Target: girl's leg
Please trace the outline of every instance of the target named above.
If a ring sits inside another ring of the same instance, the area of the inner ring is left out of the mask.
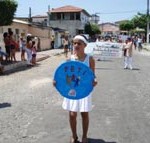
[[[25,49],[24,51],[23,49],[22,54],[23,61],[25,61]]]
[[[132,57],[129,57],[129,68],[132,70],[133,69],[132,64]]]
[[[15,53],[16,53],[15,49],[12,50],[13,56],[14,61],[16,61],[16,57]]]
[[[125,56],[124,59],[124,69],[126,69],[128,65],[127,60],[127,56]]]
[[[77,138],[77,128],[76,130],[77,123],[77,119],[76,121],[77,116],[77,112],[75,112],[69,111],[69,120],[72,133],[72,142],[76,140]]]
[[[21,61],[23,61],[24,60],[23,49],[21,49]]]
[[[26,48],[27,58],[27,64],[30,65],[31,65],[32,59],[32,51],[30,49]]]
[[[81,112],[82,120],[82,126],[83,132],[82,139],[82,143],[87,143],[87,136],[89,124],[89,113],[87,112]]]
[[[10,53],[10,60],[12,63],[13,59],[13,52],[11,48]]]

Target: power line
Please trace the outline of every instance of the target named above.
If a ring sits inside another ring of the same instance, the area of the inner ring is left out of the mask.
[[[137,10],[133,10],[131,11],[122,11],[114,12],[110,12],[102,13],[104,12],[99,13],[103,15],[108,14],[117,14],[130,13],[141,12],[142,14],[142,12],[146,13],[146,10],[140,10],[142,11]]]

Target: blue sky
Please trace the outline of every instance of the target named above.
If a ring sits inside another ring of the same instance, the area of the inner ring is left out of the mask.
[[[16,12],[16,16],[22,17],[26,16],[27,18],[29,11],[29,7],[31,7],[32,11],[32,16],[37,15],[45,14],[48,10],[48,5],[50,5],[50,8],[56,8],[67,5],[70,5],[82,8],[86,10],[89,14],[91,14],[100,13],[98,14],[100,17],[100,23],[109,22],[113,22],[126,19],[130,19],[134,17],[137,13],[137,12],[146,13],[147,9],[147,0],[16,0],[18,3],[18,7]]]

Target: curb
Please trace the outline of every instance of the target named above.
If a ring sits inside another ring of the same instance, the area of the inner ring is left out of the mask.
[[[47,55],[47,56],[42,57],[37,59],[36,62],[39,62],[48,58],[52,56]]]
[[[2,74],[3,73],[4,73],[18,68],[23,67],[27,65],[27,62],[25,61],[19,61],[19,62],[12,64],[4,66]]]
[[[0,70],[0,74],[4,74],[4,73],[13,71],[23,67],[27,67],[27,61],[18,61],[18,62],[8,65],[2,66],[4,67]],[[51,56],[46,54],[42,54],[41,53],[42,57],[37,58],[36,62],[40,62],[41,61],[49,58],[53,56],[57,56],[63,53],[64,52],[60,52],[56,53],[53,53]]]

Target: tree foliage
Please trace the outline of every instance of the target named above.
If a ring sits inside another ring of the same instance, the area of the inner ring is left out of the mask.
[[[137,13],[138,14],[134,16],[131,20],[127,21],[124,22],[119,25],[120,29],[120,30],[135,31],[136,31],[137,28],[142,29],[144,29],[146,32],[147,26],[147,19],[150,17],[147,17],[147,14]]]
[[[15,13],[17,9],[18,4],[17,3],[15,0],[0,0],[0,26],[9,25],[13,22],[12,21],[14,18]]]
[[[96,34],[100,34],[101,33],[98,26],[95,24],[87,23],[84,28],[85,33],[90,35],[91,36]]]
[[[134,27],[134,23],[133,25],[132,21],[126,21],[124,22],[119,25],[121,31],[122,30],[129,31],[133,29]]]
[[[147,16],[148,15],[139,13],[131,20],[132,22],[133,24],[134,22],[134,28],[140,27],[139,28],[145,29],[146,32],[147,24]]]

